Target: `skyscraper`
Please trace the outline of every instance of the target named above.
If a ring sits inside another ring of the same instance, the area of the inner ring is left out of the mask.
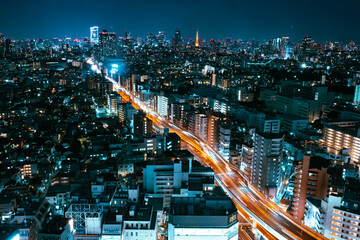
[[[116,53],[116,46],[117,48],[116,41],[116,33],[112,33],[105,30],[102,31],[104,32],[99,33],[100,54],[102,57],[111,58],[116,58],[117,54]]]
[[[174,45],[177,47],[181,46],[181,32],[178,30],[175,31]]]
[[[90,28],[90,43],[95,44],[99,44],[99,27],[97,26],[93,26],[91,27]]]

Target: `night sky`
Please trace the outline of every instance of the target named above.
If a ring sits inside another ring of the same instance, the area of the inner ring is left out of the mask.
[[[212,38],[216,39],[229,37],[241,39],[256,39],[261,40],[284,36],[289,36],[292,41],[298,42],[307,34],[312,35],[315,41],[342,41],[347,42],[351,39],[360,44],[360,16],[358,12],[360,8],[360,0],[304,0],[300,1],[292,0],[169,0],[165,1],[155,0],[134,0],[128,1],[116,0],[0,0],[0,32],[9,37],[18,39],[23,38],[44,38],[70,36],[75,37],[87,37],[89,33],[89,27],[96,24],[101,28],[123,35],[125,30],[129,30],[133,36],[145,37],[149,32],[156,33],[160,30],[164,30],[168,39],[173,36],[176,29],[181,30],[183,36],[194,38],[196,29],[198,28],[200,37],[208,40]]]

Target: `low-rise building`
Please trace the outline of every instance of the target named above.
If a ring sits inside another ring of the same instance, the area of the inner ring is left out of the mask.
[[[237,210],[231,199],[226,196],[219,188],[218,190],[222,193],[218,195],[199,197],[176,197],[172,198],[171,202],[168,229],[168,240],[188,240],[192,239],[205,240],[211,239],[216,240],[234,240],[238,239],[238,229],[239,227],[237,219]]]
[[[157,225],[157,216],[156,212],[151,205],[131,205],[128,214],[124,217],[123,226],[124,224],[123,231],[123,240],[157,240],[157,234],[158,230]]]

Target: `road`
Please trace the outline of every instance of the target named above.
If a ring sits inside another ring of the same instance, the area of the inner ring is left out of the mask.
[[[132,93],[125,88],[121,86],[110,77],[105,76],[113,85],[120,94],[128,99],[136,109],[140,109],[146,113],[148,118],[152,120],[154,124],[160,128],[167,128],[171,131],[179,135],[182,140],[187,143],[191,152],[204,163],[212,168],[216,176],[216,181],[233,200],[245,219],[252,223],[259,232],[265,236],[272,235],[266,238],[307,240],[316,239],[327,239],[327,238],[302,224],[297,222],[288,214],[273,202],[267,199],[250,184],[246,176],[228,162],[217,152],[200,139],[189,132],[176,126],[160,115],[155,111],[145,104]],[[88,58],[88,62],[93,70],[98,73],[102,72],[92,60]]]

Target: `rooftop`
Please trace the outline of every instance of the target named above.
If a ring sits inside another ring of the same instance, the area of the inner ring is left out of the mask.
[[[62,234],[63,231],[64,233],[65,228],[71,219],[70,218],[66,218],[62,216],[58,215],[56,215],[48,222],[45,225],[39,233],[48,234],[54,234],[58,235]]]

